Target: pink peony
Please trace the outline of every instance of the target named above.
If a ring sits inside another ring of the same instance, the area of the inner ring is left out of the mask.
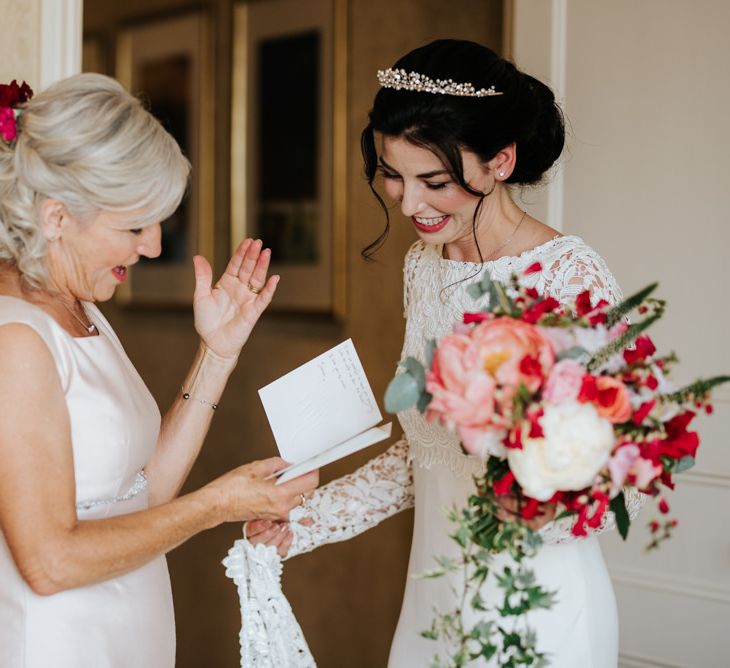
[[[555,364],[550,373],[543,391],[543,396],[549,403],[558,404],[568,401],[575,401],[580,391],[585,370],[581,364],[575,360],[571,359],[564,359]]]
[[[482,369],[504,389],[504,398],[508,402],[519,388],[520,384],[524,383],[530,392],[535,392],[541,385],[545,377],[550,371],[554,362],[554,356],[550,344],[537,327],[527,323],[509,318],[500,318],[482,323],[473,328],[471,338],[478,352],[478,360]],[[530,363],[522,364],[526,357]]]
[[[633,478],[635,486],[639,489],[645,489],[662,471],[662,467],[654,464],[650,461],[640,457],[640,450],[638,446],[630,443],[619,447],[608,462],[608,467],[614,487],[621,488],[629,475]]]
[[[14,111],[10,108],[0,108],[0,135],[4,141],[9,142],[15,140],[17,133],[17,128]]]
[[[456,334],[443,337],[435,351],[431,368],[427,374],[426,390],[433,396],[425,416],[430,420],[435,419],[450,427],[456,426],[481,427],[489,423],[494,413],[494,392],[496,384],[493,378],[482,369],[478,362],[475,348],[469,336]]]
[[[485,460],[490,456],[494,456],[501,459],[505,458],[507,451],[503,443],[506,434],[506,430],[494,427],[477,427],[459,426],[458,431],[464,450],[468,453],[479,457]]]

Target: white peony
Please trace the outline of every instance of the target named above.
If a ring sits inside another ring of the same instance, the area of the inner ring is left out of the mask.
[[[523,438],[523,449],[508,449],[508,460],[511,470],[527,496],[546,502],[557,491],[577,491],[591,485],[596,475],[607,462],[614,447],[614,434],[612,424],[600,417],[593,405],[588,403],[568,402],[558,405],[547,405],[540,421],[545,438]]]

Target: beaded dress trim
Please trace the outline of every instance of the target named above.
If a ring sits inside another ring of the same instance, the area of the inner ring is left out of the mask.
[[[148,482],[144,470],[140,470],[136,475],[132,486],[123,494],[111,498],[82,501],[76,503],[76,510],[87,510],[96,507],[126,501],[136,496],[148,488]]]

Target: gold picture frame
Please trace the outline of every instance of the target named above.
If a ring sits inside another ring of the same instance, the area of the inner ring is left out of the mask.
[[[188,191],[178,211],[162,224],[162,256],[150,261],[141,260],[131,271],[117,293],[118,300],[124,304],[145,306],[189,306],[192,302],[194,279],[191,257],[195,254],[203,255],[213,262],[214,241],[213,124],[213,81],[209,16],[203,11],[175,15],[125,27],[118,33],[116,55],[116,76],[131,93],[140,97],[177,140],[192,165],[191,178]]]
[[[347,310],[346,170],[347,166],[347,0],[271,0],[259,3],[240,2],[234,6],[234,46],[231,121],[231,247],[247,236],[261,237],[272,249],[272,271],[283,277],[271,308],[292,312],[327,313],[344,320]]]

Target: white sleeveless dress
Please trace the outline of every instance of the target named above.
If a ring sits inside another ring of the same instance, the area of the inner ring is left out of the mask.
[[[444,509],[453,505],[463,506],[473,489],[472,477],[484,470],[481,460],[464,454],[455,435],[436,424],[427,422],[414,408],[399,415],[405,436],[388,450],[352,474],[320,488],[304,507],[297,508],[290,514],[295,538],[288,558],[326,544],[351,538],[399,511],[415,505],[414,529],[408,573],[413,575],[435,567],[435,556],[459,554],[457,546],[449,537],[453,527],[444,516]],[[596,534],[615,527],[613,515],[608,513],[601,528],[585,539],[574,538],[570,533],[571,519],[549,523],[540,531],[544,545],[532,563],[539,583],[558,592],[558,603],[549,611],[538,611],[529,618],[537,633],[539,650],[549,653],[550,665],[556,668],[616,668],[618,659],[618,624],[615,597]],[[402,357],[412,356],[422,360],[427,341],[448,334],[465,310],[477,310],[480,305],[466,294],[466,287],[475,281],[483,265],[443,259],[441,246],[430,246],[419,240],[409,249],[404,266],[404,314],[407,320]],[[594,300],[603,298],[613,303],[621,298],[620,288],[602,258],[577,236],[560,236],[516,257],[505,257],[483,264],[494,279],[506,282],[512,273],[520,273],[537,261],[543,269],[523,279],[524,284],[567,303],[583,290],[590,289]],[[430,665],[435,654],[444,654],[444,647],[419,635],[431,626],[434,607],[442,611],[453,610],[456,603],[451,587],[461,588],[460,574],[436,579],[408,579],[401,611],[388,662],[389,668],[410,668]],[[632,519],[638,513],[643,499],[627,490],[627,505]],[[486,603],[499,601],[499,591],[488,587],[481,594]],[[306,515],[315,521],[310,527],[295,522]],[[495,664],[481,660],[468,664],[484,668]],[[466,621],[475,622],[474,614],[469,608]]]
[[[40,309],[24,301],[0,296],[0,324],[23,323],[34,329],[46,343],[57,366],[70,417],[78,520],[101,519],[148,508],[147,484],[142,471],[155,449],[161,416],[155,402],[105,318],[93,304],[84,304],[88,314],[99,330],[99,337],[72,338],[56,321]],[[47,596],[37,596],[20,576],[4,538],[0,532],[0,665],[4,668],[172,668],[175,662],[175,629],[170,584],[165,556],[159,556],[135,571],[113,579]]]

